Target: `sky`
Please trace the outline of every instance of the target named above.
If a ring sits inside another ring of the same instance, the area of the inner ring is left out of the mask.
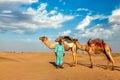
[[[50,42],[52,43],[57,37],[62,36],[70,36],[73,38],[77,38],[81,44],[86,44],[89,38],[93,38],[93,39],[97,38],[101,38],[102,39],[112,48],[112,52],[120,52],[120,0],[0,0],[0,51],[6,51],[19,52],[17,51],[24,52],[44,52],[51,51],[51,49],[48,49],[39,39],[40,36],[47,36]]]

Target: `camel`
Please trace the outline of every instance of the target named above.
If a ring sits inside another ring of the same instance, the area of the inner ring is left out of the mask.
[[[59,39],[62,39],[64,46],[65,51],[71,50],[72,51],[73,61],[71,65],[71,67],[76,66],[77,62],[76,56],[77,58],[76,53],[76,45],[75,44],[69,36],[61,36],[58,38],[52,43],[49,42],[47,37],[45,36],[43,36],[38,39],[40,40],[50,49],[55,49],[56,44],[58,43]],[[70,42],[67,41],[68,39],[69,41]]]
[[[90,68],[94,68],[93,67],[92,54],[95,54],[104,53],[107,58],[108,61],[107,62],[106,70],[108,68],[110,63],[112,63],[112,70],[114,70],[114,61],[111,54],[111,48],[105,43],[104,42],[102,39],[98,38],[94,40],[93,39],[89,39],[87,44],[83,45],[80,44],[80,42],[78,42],[78,39],[74,39],[74,42],[79,49],[87,52],[89,56],[90,62],[91,63]]]

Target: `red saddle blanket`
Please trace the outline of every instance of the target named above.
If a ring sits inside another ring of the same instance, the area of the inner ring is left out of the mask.
[[[88,45],[92,46],[91,45],[91,44],[95,44],[93,45],[98,46],[102,48],[105,48],[106,45],[102,39],[98,38],[96,39],[92,40],[94,39],[89,39],[88,41]]]
[[[104,43],[102,44],[98,43],[94,43],[95,46],[98,46],[102,48],[105,48],[106,44]]]

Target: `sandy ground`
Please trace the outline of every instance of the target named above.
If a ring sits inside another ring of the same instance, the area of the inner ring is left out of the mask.
[[[89,62],[89,58],[87,54],[78,54],[78,65],[75,67],[70,67],[70,63],[72,62],[72,55],[70,54],[66,54],[64,58],[64,69],[56,69],[55,65],[54,67],[55,56],[53,53],[45,52],[47,53],[41,52],[26,52],[22,53],[6,52],[0,52],[0,80],[120,80],[120,55],[113,55],[113,57],[115,61],[115,70],[113,71],[111,71],[111,69],[106,70],[105,67],[105,66],[107,62],[105,57],[103,56],[105,55],[95,55],[93,56],[94,64],[94,68],[92,69],[89,68],[90,64]]]

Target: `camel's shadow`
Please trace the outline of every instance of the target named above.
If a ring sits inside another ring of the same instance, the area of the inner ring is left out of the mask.
[[[70,66],[70,68],[72,64],[70,63],[65,62],[62,64],[66,64]]]
[[[84,63],[77,63],[77,65],[85,66],[86,67],[90,68],[90,64]]]
[[[93,69],[95,67],[101,68],[106,70],[106,65],[103,65],[99,64],[93,65],[93,68],[90,68],[90,65],[91,64],[85,63],[79,63],[81,62],[77,63],[77,65],[81,65],[82,66],[87,67],[91,69]],[[114,70],[119,71],[120,71],[120,66],[114,66]],[[63,64],[66,64],[70,66],[71,68],[71,63],[64,62]],[[54,66],[56,66],[55,62],[48,62]],[[112,66],[110,66],[110,69],[112,69]]]
[[[96,64],[97,65],[93,65],[100,68],[106,69],[106,65]],[[114,66],[114,70],[120,71],[120,66]],[[108,67],[111,69],[112,69],[112,66]]]
[[[96,64],[97,65],[93,65],[93,67],[94,69],[94,66],[97,67],[101,68],[106,70],[106,65]],[[90,68],[90,64],[82,63],[78,63],[78,65],[84,66]],[[120,66],[114,66],[114,70],[120,71]],[[112,69],[112,66],[110,66],[110,69]],[[92,69],[92,68],[91,67],[91,69]]]
[[[101,69],[106,69],[106,65],[96,64],[98,65],[93,65],[93,69],[95,67],[103,68]],[[78,65],[84,66],[90,68],[91,64],[83,63],[78,63]],[[91,67],[91,69],[92,69],[92,68]]]

